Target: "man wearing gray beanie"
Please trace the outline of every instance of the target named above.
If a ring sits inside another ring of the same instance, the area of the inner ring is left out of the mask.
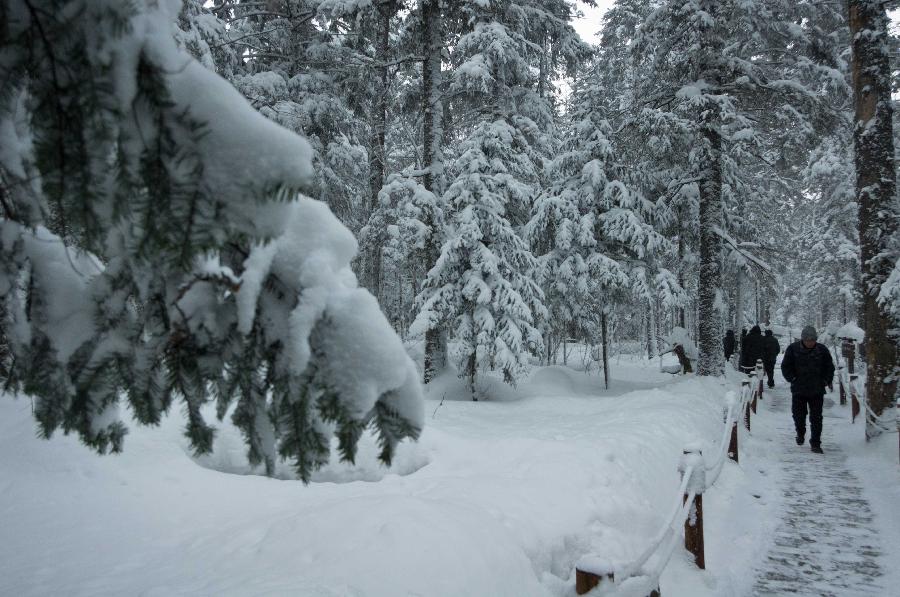
[[[831,386],[835,369],[830,352],[822,345],[817,343],[817,333],[814,327],[806,326],[802,331],[800,340],[789,345],[783,358],[781,368],[784,378],[791,384],[792,400],[792,413],[795,425],[797,445],[803,445],[805,439],[807,410],[809,414],[811,432],[810,445],[813,452],[821,454],[822,411],[826,386]]]

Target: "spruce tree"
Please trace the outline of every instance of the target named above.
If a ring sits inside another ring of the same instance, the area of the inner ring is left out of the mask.
[[[369,427],[380,437],[382,460],[389,463],[399,440],[417,437],[422,424],[422,406],[415,368],[370,295],[357,287],[349,266],[357,245],[324,204],[300,195],[314,186],[313,152],[306,141],[257,114],[231,85],[192,58],[172,37],[178,3],[39,0],[10,0],[0,4],[4,86],[0,108],[0,196],[2,200],[0,275],[4,387],[35,398],[35,417],[44,438],[61,428],[100,452],[121,450],[127,429],[118,409],[125,399],[137,424],[155,425],[177,400],[188,417],[185,433],[198,454],[212,450],[215,430],[206,420],[206,407],[214,405],[220,418],[230,414],[246,439],[249,460],[273,474],[277,457],[288,459],[304,482],[329,457],[331,435],[336,436],[342,458],[353,460],[358,437]]]

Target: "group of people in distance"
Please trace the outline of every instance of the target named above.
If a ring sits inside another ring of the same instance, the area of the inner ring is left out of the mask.
[[[761,360],[768,380],[768,387],[774,387],[774,369],[777,357],[781,350],[780,346],[771,329],[767,329],[764,336],[759,325],[754,325],[749,332],[742,330],[740,349],[740,369],[745,372],[754,369],[758,360]],[[736,340],[733,330],[728,330],[723,342],[726,361],[730,360],[736,349]]]
[[[784,378],[791,384],[792,400],[792,414],[795,426],[797,446],[805,443],[807,413],[809,417],[811,432],[810,445],[813,452],[821,454],[822,413],[826,388],[832,389],[835,367],[829,350],[817,341],[817,333],[814,327],[806,326],[802,331],[800,340],[789,345],[782,359],[781,370]],[[774,369],[777,357],[780,352],[780,345],[772,330],[767,329],[764,336],[759,325],[754,325],[749,332],[742,330],[739,364],[741,371],[749,373],[755,369],[757,360],[762,360],[769,388],[774,387]],[[727,330],[723,343],[726,360],[730,360],[738,347],[733,330]]]

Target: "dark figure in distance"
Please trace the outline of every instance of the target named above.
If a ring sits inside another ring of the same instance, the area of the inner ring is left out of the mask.
[[[768,388],[774,388],[774,369],[777,357],[780,352],[780,345],[778,341],[774,336],[772,330],[766,330],[763,340],[763,363],[766,374],[768,378]]]
[[[791,384],[792,400],[792,413],[796,430],[796,441],[799,446],[805,442],[806,420],[808,410],[811,430],[810,444],[812,451],[821,454],[822,413],[825,390],[826,386],[831,386],[835,369],[830,351],[817,342],[817,334],[815,328],[808,326],[803,329],[800,340],[789,345],[782,360],[781,368],[784,378]]]
[[[763,337],[759,325],[754,325],[746,336],[742,340],[740,364],[743,372],[748,372],[755,368],[757,360],[763,359]]]
[[[730,360],[735,351],[736,339],[733,330],[728,329],[723,340],[723,345],[725,358],[726,362]]]

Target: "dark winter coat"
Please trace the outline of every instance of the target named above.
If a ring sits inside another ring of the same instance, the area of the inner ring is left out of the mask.
[[[824,395],[826,386],[832,384],[835,367],[829,350],[823,345],[818,343],[811,349],[806,348],[800,340],[789,345],[782,360],[781,368],[784,378],[791,383],[791,390],[793,394],[801,396],[817,396]]]
[[[764,364],[773,365],[776,361],[777,357],[780,352],[780,345],[778,341],[774,336],[771,330],[766,330],[763,342],[763,360]]]
[[[735,351],[736,339],[733,330],[728,330],[723,340],[723,345],[725,357],[726,360],[729,360]]]
[[[752,368],[756,366],[756,361],[763,359],[763,337],[759,326],[753,326],[748,334],[743,340],[741,348],[741,354],[740,365],[745,368]]]

